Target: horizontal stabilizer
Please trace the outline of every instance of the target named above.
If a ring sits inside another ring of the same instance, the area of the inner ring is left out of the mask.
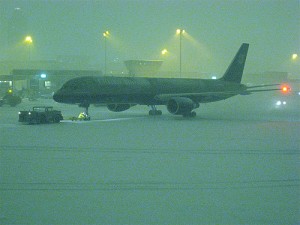
[[[248,86],[247,85],[247,89],[258,88],[264,87],[277,86],[282,85],[280,84],[262,84],[262,85]]]
[[[242,95],[247,94],[249,94],[257,92],[276,91],[280,91],[285,94],[290,92],[291,90],[290,86],[286,84],[261,84],[263,85],[247,86],[245,91],[241,93]],[[270,88],[264,89],[266,87],[273,87],[275,88]]]

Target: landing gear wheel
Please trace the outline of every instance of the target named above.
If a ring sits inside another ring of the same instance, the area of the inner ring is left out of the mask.
[[[162,115],[162,111],[160,110],[150,110],[149,113],[150,116]]]
[[[162,115],[162,111],[161,110],[157,110],[156,106],[155,105],[151,105],[151,110],[149,112],[150,117],[151,116]]]
[[[183,117],[188,117],[193,118],[191,117],[196,117],[196,112],[192,111],[193,112],[189,112],[185,114],[183,114]]]
[[[57,123],[61,122],[60,121],[60,117],[58,116],[57,116],[54,118],[54,122]]]

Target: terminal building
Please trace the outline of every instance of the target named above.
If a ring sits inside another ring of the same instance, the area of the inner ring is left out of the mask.
[[[24,61],[2,61],[0,64],[0,88],[5,91],[10,86],[15,92],[28,91],[28,90],[41,93],[46,93],[53,92],[60,88],[67,80],[81,76],[103,76],[102,71],[98,68],[87,66],[88,63],[82,63],[82,65],[78,62],[44,61],[32,61],[28,62]],[[127,76],[151,77],[156,76],[162,64],[162,61],[156,60],[126,60],[125,64],[128,71],[126,74],[110,74],[108,75]]]
[[[55,91],[61,87],[66,81],[72,78],[80,76],[102,76],[102,73],[100,69],[95,68],[87,66],[83,66],[77,63],[69,63],[57,61],[12,61],[6,61],[0,62],[0,97],[6,92],[8,88],[13,89],[14,93],[23,93],[34,92],[42,94],[45,93],[51,93]]]
[[[127,60],[124,62],[128,71],[129,76],[148,76],[152,77],[157,75],[161,66],[163,62],[164,61],[158,60]]]

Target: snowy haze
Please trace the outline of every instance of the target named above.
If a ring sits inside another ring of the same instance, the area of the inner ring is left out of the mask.
[[[237,224],[282,224],[291,225],[300,223],[300,191],[299,156],[300,108],[298,96],[284,97],[287,104],[283,107],[276,106],[276,102],[284,98],[273,93],[261,93],[251,96],[239,96],[220,102],[201,105],[197,112],[197,118],[186,118],[170,115],[163,106],[163,116],[148,117],[148,107],[138,106],[122,113],[109,112],[106,108],[91,107],[90,112],[93,120],[85,122],[71,121],[67,119],[83,110],[75,106],[55,103],[51,100],[40,100],[36,102],[25,101],[15,108],[6,106],[1,108],[0,127],[0,199],[0,224]],[[34,105],[51,105],[61,110],[66,120],[58,124],[34,125],[23,125],[18,123],[18,110],[27,109]]]
[[[24,20],[22,27],[23,33],[32,35],[34,43],[32,49],[32,60],[48,60],[63,56],[67,58],[74,56],[81,56],[89,58],[93,63],[103,66],[104,58],[104,42],[102,34],[107,30],[111,33],[108,43],[107,55],[109,64],[123,64],[123,60],[134,59],[161,59],[165,61],[161,70],[171,71],[178,70],[179,52],[179,38],[174,36],[177,28],[185,29],[190,38],[183,37],[182,44],[182,70],[188,72],[206,72],[222,74],[241,43],[245,42],[250,43],[249,59],[246,68],[246,72],[282,71],[293,73],[299,77],[299,61],[291,62],[291,56],[296,52],[299,56],[300,30],[299,21],[300,9],[298,0],[276,1],[265,0],[261,1],[247,0],[237,1],[201,1],[186,1],[174,0],[170,1],[156,0],[152,1],[122,0],[107,1],[103,0],[82,1],[78,0],[57,1],[13,0],[1,0],[0,5],[0,12],[1,46],[0,59],[6,59],[9,50],[18,43],[12,43],[9,29],[16,7],[22,12]],[[166,47],[169,52],[168,57],[162,57],[160,53]],[[21,33],[19,39],[23,38]]]
[[[81,224],[206,224],[253,224],[257,225],[274,224],[294,225],[300,223],[300,176],[299,169],[300,137],[300,97],[296,91],[287,96],[272,92],[231,98],[225,101],[200,105],[195,118],[186,118],[170,115],[164,107],[159,107],[163,112],[162,116],[148,117],[148,107],[136,106],[122,113],[109,112],[105,107],[90,107],[91,121],[70,121],[70,117],[78,115],[83,109],[73,105],[58,104],[51,99],[41,99],[31,102],[26,98],[18,107],[0,106],[0,225],[13,224]],[[90,60],[89,65],[104,65],[105,42],[102,33],[107,30],[111,33],[107,40],[107,58],[109,70],[129,59],[156,59],[165,60],[161,70],[179,72],[179,37],[175,35],[176,29],[185,29],[186,33],[182,37],[182,72],[204,72],[222,74],[243,42],[250,43],[245,73],[271,71],[288,72],[299,78],[299,59],[291,60],[292,54],[299,54],[299,0],[229,1],[161,1],[114,0],[110,1],[60,0],[0,0],[0,60],[18,61],[25,55],[27,60],[36,61],[77,58]],[[65,120],[58,124],[26,125],[18,123],[18,110],[30,110],[35,105],[51,105],[62,111]],[[23,46],[24,35],[30,34],[34,42],[30,48]],[[169,53],[162,57],[161,52],[165,47]],[[294,89],[300,91],[298,82]]]

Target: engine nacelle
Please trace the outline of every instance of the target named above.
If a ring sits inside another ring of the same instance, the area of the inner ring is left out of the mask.
[[[108,104],[107,107],[110,111],[117,112],[118,112],[124,111],[128,109],[133,105],[129,104]]]
[[[194,109],[199,107],[199,104],[194,102],[192,99],[184,97],[174,97],[169,100],[167,104],[167,109],[171,114],[178,115],[185,115],[189,113]]]

